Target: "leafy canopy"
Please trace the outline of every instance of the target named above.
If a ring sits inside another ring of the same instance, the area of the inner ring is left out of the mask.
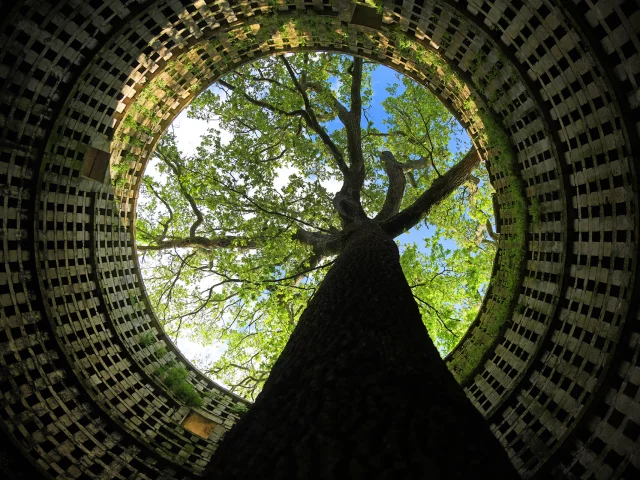
[[[200,359],[199,366],[241,394],[252,398],[258,393],[304,309],[342,245],[341,232],[346,224],[365,216],[374,218],[391,237],[400,237],[402,266],[430,334],[443,356],[454,347],[478,312],[495,252],[495,236],[491,228],[491,196],[487,174],[474,150],[454,153],[450,146],[461,128],[446,109],[429,91],[405,77],[396,76],[381,103],[373,102],[381,67],[358,58],[324,53],[269,57],[231,72],[195,99],[189,107],[189,117],[207,122],[209,127],[192,156],[180,151],[175,132],[168,132],[160,141],[141,186],[136,225],[138,251],[149,297],[162,324],[172,337],[186,336],[204,345],[220,343],[226,348],[220,359]]]

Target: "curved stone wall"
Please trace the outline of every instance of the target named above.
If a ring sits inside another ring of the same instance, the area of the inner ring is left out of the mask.
[[[23,1],[2,11],[0,27],[0,180],[1,196],[0,343],[1,440],[11,442],[43,476],[59,478],[193,478],[201,474],[224,431],[234,424],[239,399],[197,372],[166,338],[147,302],[136,259],[132,231],[138,182],[159,135],[201,89],[236,65],[277,52],[305,49],[349,52],[375,59],[412,77],[437,94],[465,125],[486,160],[498,197],[502,240],[492,283],[478,320],[447,361],[525,478],[640,479],[640,318],[637,279],[638,188],[634,160],[640,158],[640,39],[640,5],[635,1],[489,1],[473,0],[375,1],[377,7],[341,0],[212,1],[208,0]],[[204,403],[191,407],[162,382],[157,372],[168,365],[183,365]],[[207,426],[205,433],[190,426],[195,411]],[[3,461],[1,467],[18,477],[23,470]]]

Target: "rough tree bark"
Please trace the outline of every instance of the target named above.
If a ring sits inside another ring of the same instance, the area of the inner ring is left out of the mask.
[[[417,479],[519,478],[502,448],[446,367],[429,337],[400,266],[398,250],[392,239],[373,221],[357,221],[346,227],[344,249],[305,311],[256,402],[222,442],[208,468],[207,479]]]

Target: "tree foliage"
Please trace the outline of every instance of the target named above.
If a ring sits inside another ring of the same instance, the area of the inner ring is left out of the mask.
[[[405,77],[387,87],[387,96],[380,107],[372,102],[376,66],[359,58],[328,54],[299,54],[266,58],[231,72],[194,100],[188,114],[211,125],[192,156],[179,150],[174,132],[167,133],[158,144],[150,173],[143,178],[136,220],[137,244],[148,294],[160,320],[173,337],[187,334],[202,344],[222,343],[226,349],[221,358],[199,366],[243,395],[256,396],[307,303],[342,246],[346,226],[356,219],[368,217],[380,223],[386,233],[395,238],[421,225],[424,239],[404,241],[401,262],[428,329],[442,355],[453,348],[477,313],[494,253],[495,236],[491,228],[491,200],[487,175],[475,150],[454,154],[449,148],[457,123],[444,106],[425,89]]]

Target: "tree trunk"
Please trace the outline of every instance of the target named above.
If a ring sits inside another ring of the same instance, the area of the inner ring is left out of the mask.
[[[305,311],[256,402],[224,439],[209,466],[207,477],[215,479],[420,479],[519,478],[500,445],[448,370],[429,337],[400,266],[397,245],[372,221],[350,224],[346,230],[346,246]]]

